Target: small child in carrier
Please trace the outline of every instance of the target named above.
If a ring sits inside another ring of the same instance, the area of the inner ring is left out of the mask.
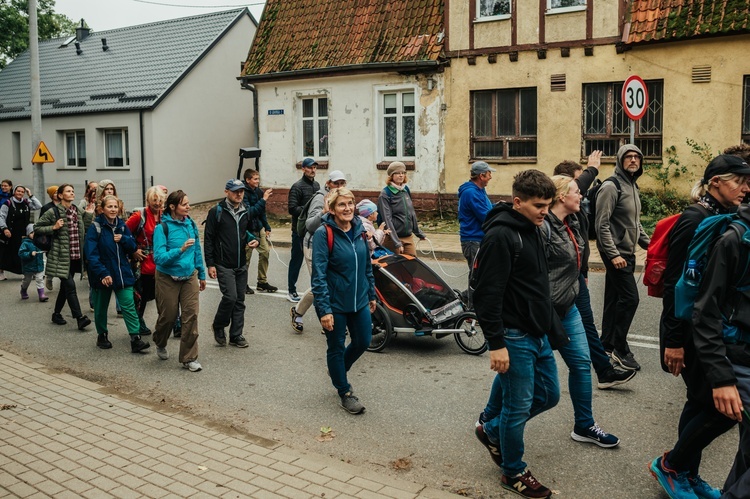
[[[33,239],[34,233],[34,224],[28,224],[26,228],[26,237],[23,238],[18,254],[22,262],[22,271],[24,276],[22,281],[20,293],[22,301],[29,298],[27,290],[32,278],[36,281],[37,290],[40,302],[47,302],[48,298],[45,293],[44,288],[44,267],[43,252],[34,245]]]
[[[368,237],[368,243],[371,255],[378,245],[382,245],[384,238],[391,232],[385,228],[386,224],[382,222],[379,227],[375,226],[378,217],[377,206],[370,199],[365,199],[356,204],[361,222],[362,222]]]

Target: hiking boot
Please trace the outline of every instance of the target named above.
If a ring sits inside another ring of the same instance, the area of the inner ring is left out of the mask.
[[[544,486],[531,474],[527,469],[524,473],[520,473],[514,476],[502,475],[501,482],[502,487],[523,497],[534,498],[542,498],[546,499],[550,498],[552,493],[550,489]]]
[[[271,293],[275,293],[278,289],[277,287],[271,285],[266,282],[262,283],[258,282],[256,286],[256,290],[263,291]]]
[[[692,488],[696,496],[702,499],[720,499],[722,493],[720,489],[712,487],[697,474],[695,475],[688,475],[688,481]]]
[[[202,370],[202,368],[201,364],[196,361],[191,361],[183,363],[183,368],[187,369],[192,372],[197,372]]]
[[[288,301],[292,302],[293,303],[297,303],[300,301],[300,297],[296,291],[294,292],[289,292],[287,297]]]
[[[253,289],[248,285],[246,285],[245,294],[248,295],[252,295],[255,293]]]
[[[150,344],[142,340],[139,335],[132,335],[131,338],[131,353],[139,353],[149,348]],[[146,353],[148,352],[143,352]]]
[[[572,439],[579,442],[592,443],[604,448],[611,448],[617,446],[620,442],[618,437],[604,432],[596,423],[589,428],[581,429],[575,426],[571,436]]]
[[[290,308],[291,324],[294,332],[298,334],[303,332],[303,324],[302,315],[297,313],[295,305]]]
[[[91,320],[86,316],[84,315],[82,316],[77,318],[77,328],[82,331],[89,325],[91,324]]]
[[[218,346],[222,347],[226,346],[226,334],[224,329],[216,326],[212,326],[213,331],[215,340],[217,342]]]
[[[500,445],[492,442],[491,441],[484,431],[483,424],[481,424],[475,427],[475,434],[480,443],[486,447],[489,452],[491,457],[493,461],[497,466],[502,468],[502,455]]]
[[[663,461],[666,456],[666,452],[665,455],[654,459],[649,466],[649,470],[652,475],[666,492],[669,497],[673,499],[697,499],[698,497],[689,483],[687,471],[679,473],[664,466]]]
[[[602,375],[598,376],[598,380],[597,389],[607,389],[622,384],[626,383],[632,379],[637,373],[637,371],[631,370],[623,370],[612,367],[609,367]]]
[[[27,288],[23,288],[23,286],[20,291],[21,299],[23,300],[27,300],[29,297],[27,290]]]
[[[250,345],[248,343],[242,335],[232,338],[230,338],[229,343],[231,345],[240,348],[246,348]]]
[[[169,354],[166,348],[159,347],[157,346],[156,352],[159,359],[163,360],[167,360],[169,358]]]
[[[152,331],[148,327],[142,317],[139,317],[139,335],[143,336],[147,336],[152,334]]]
[[[4,271],[0,271],[0,281],[4,281],[8,279],[7,278],[4,273]]]
[[[45,293],[44,288],[36,290],[38,291],[39,301],[42,302],[47,302],[49,299],[47,295]]]
[[[98,335],[96,345],[101,349],[108,349],[112,348],[112,343],[108,340],[108,336],[107,333],[103,333]]]
[[[634,358],[634,356],[631,351],[626,354],[621,353],[616,350],[613,350],[611,356],[612,360],[618,365],[622,368],[626,370],[637,371],[641,369],[640,365]]]
[[[340,402],[341,407],[351,414],[360,414],[365,412],[365,407],[359,402],[358,398],[354,395],[352,391],[350,391],[340,397],[341,401]]]
[[[181,319],[179,316],[175,321],[174,325],[173,326],[173,336],[176,338],[181,338],[181,334],[182,326]]]
[[[53,313],[52,316],[51,321],[56,324],[59,325],[63,325],[67,324],[67,322],[60,313]]]

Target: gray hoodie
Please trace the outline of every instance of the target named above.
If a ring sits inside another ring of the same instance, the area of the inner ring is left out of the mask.
[[[616,156],[616,164],[614,175],[620,183],[620,189],[619,200],[617,187],[613,182],[605,180],[598,192],[596,202],[596,215],[595,224],[597,236],[597,247],[602,257],[611,260],[619,256],[626,258],[635,255],[636,243],[646,250],[651,240],[646,234],[640,221],[641,209],[639,190],[636,181],[643,174],[642,153],[635,145],[628,144],[619,149]],[[633,174],[628,173],[623,167],[623,157],[631,150],[641,155],[641,167]]]

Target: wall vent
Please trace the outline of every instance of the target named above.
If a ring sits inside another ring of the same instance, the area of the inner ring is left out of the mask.
[[[566,74],[552,74],[550,80],[551,85],[549,89],[553,92],[566,91]]]
[[[705,65],[701,66],[693,66],[692,71],[692,83],[709,83],[711,80],[711,75],[712,69],[710,65]]]

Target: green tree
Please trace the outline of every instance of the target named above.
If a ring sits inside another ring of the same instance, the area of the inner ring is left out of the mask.
[[[7,63],[23,52],[28,48],[29,36],[28,0],[0,0],[0,70],[5,67]],[[38,0],[37,9],[39,39],[44,40],[75,33],[76,24],[65,15],[54,12],[55,0]]]

